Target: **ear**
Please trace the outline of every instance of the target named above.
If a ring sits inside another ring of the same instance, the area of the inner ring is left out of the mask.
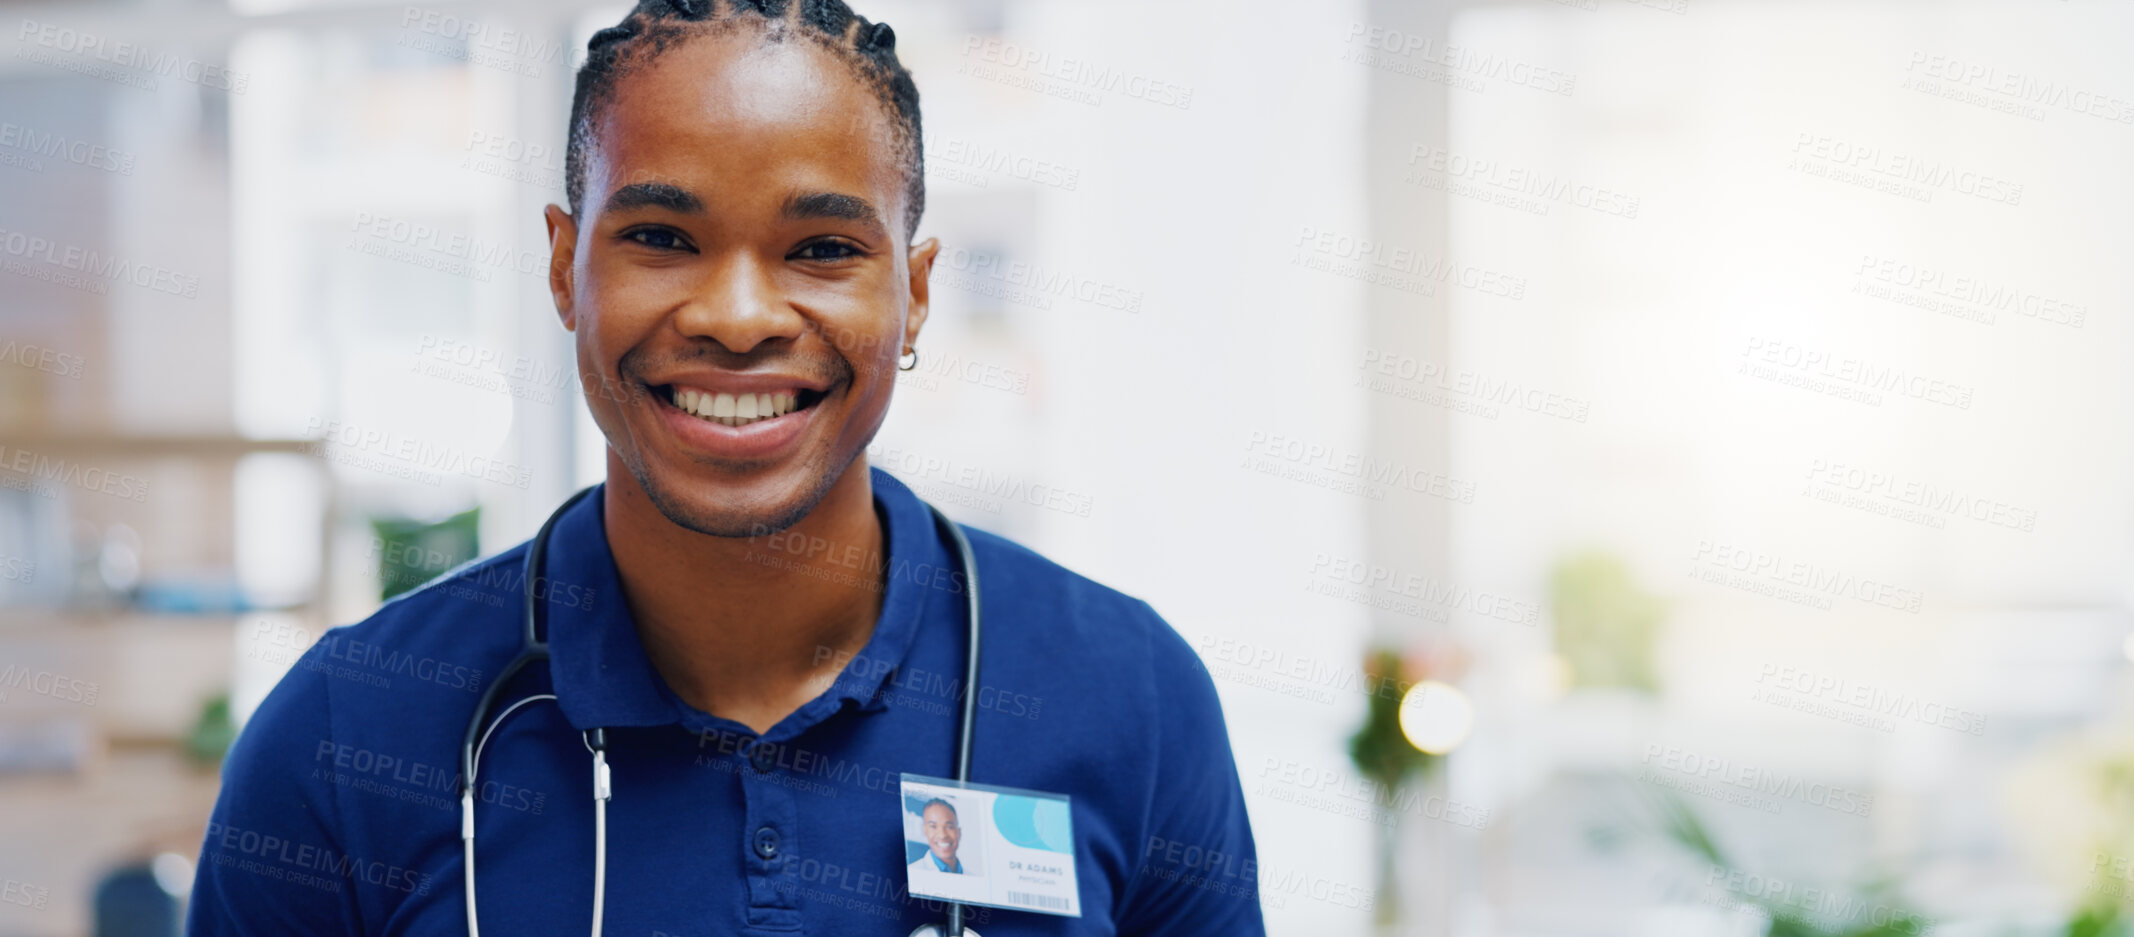
[[[566,330],[576,331],[574,268],[576,242],[578,233],[575,219],[557,204],[549,204],[544,213],[551,254],[549,285],[559,317]]]
[[[905,346],[915,346],[921,329],[929,314],[929,280],[931,268],[939,249],[938,238],[930,238],[911,247],[908,254],[909,282],[909,301],[904,338]]]

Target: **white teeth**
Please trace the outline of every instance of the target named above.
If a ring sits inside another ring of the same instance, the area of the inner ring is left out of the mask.
[[[793,412],[797,409],[797,394],[789,392],[738,394],[712,394],[678,387],[672,394],[672,402],[679,409],[705,419],[731,426],[739,426]]]

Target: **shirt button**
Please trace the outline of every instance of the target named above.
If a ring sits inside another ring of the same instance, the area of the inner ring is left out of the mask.
[[[780,839],[778,832],[770,826],[765,826],[757,829],[754,840],[754,849],[757,855],[766,860],[774,859],[778,854]]]
[[[750,754],[750,760],[753,766],[758,772],[767,773],[771,771],[775,764],[776,756],[775,752],[771,746],[758,743]]]

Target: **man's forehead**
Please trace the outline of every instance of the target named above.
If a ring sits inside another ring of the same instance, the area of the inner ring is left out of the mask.
[[[897,165],[893,127],[873,93],[846,65],[810,41],[791,37],[773,43],[745,30],[695,37],[623,76],[600,120],[592,165],[602,192],[635,182],[659,181],[687,187],[692,177],[702,184],[747,177],[751,188],[783,175],[799,188],[879,188],[884,196],[897,188],[901,168]]]

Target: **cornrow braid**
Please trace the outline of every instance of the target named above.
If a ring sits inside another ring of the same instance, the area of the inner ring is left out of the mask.
[[[650,63],[688,38],[725,33],[744,24],[763,29],[764,41],[781,42],[793,35],[813,42],[846,63],[894,117],[895,153],[906,179],[907,208],[904,220],[907,239],[914,236],[925,202],[921,124],[918,89],[895,55],[896,34],[889,24],[870,21],[853,12],[842,0],[642,0],[619,24],[594,32],[588,44],[588,57],[576,76],[566,153],[566,193],[571,213],[578,216],[584,196],[587,151],[593,146],[597,120],[611,102],[620,78]]]

